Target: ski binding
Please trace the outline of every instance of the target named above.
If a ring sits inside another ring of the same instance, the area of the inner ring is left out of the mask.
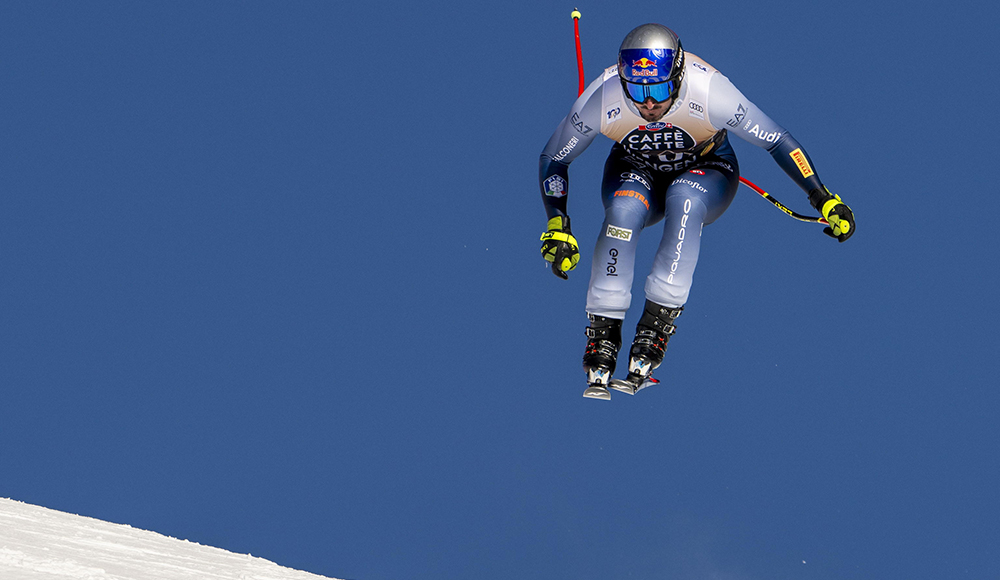
[[[609,381],[611,381],[611,373],[609,369],[596,367],[587,370],[588,379],[588,388],[584,391],[583,396],[589,398],[593,398],[603,400],[610,400],[611,396],[607,388]]]
[[[632,395],[647,387],[659,384],[658,380],[648,376],[644,377],[631,373],[624,379],[611,379],[608,371],[596,370],[588,373],[588,388],[583,392],[583,397],[604,400],[611,400],[610,388]]]
[[[610,388],[632,395],[647,387],[659,384],[658,380],[648,376],[644,378],[630,373],[626,379],[612,379],[609,384]]]

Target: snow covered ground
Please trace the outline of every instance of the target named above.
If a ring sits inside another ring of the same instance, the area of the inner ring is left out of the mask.
[[[155,533],[0,498],[0,580],[322,580],[326,577],[282,567],[263,559],[172,538]]]

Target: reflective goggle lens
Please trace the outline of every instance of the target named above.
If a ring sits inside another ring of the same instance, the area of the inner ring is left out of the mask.
[[[646,98],[651,98],[658,103],[669,99],[674,90],[674,81],[668,81],[666,82],[646,85],[623,82],[629,98],[639,103],[645,102]]]

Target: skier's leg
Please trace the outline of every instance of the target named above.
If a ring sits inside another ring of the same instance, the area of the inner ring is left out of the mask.
[[[700,242],[703,225],[712,223],[726,210],[734,198],[738,184],[738,173],[706,168],[685,172],[676,177],[667,189],[666,198],[666,214],[661,242],[645,285],[646,298],[657,304],[674,308],[683,306],[687,301],[700,251]]]
[[[598,236],[595,250],[586,308],[590,325],[587,329],[588,341],[583,362],[589,386],[584,396],[604,399],[611,398],[606,388],[616,367],[617,355],[621,345],[621,325],[630,303],[636,245],[641,230],[646,224],[662,215],[662,208],[651,201],[652,182],[648,174],[631,166],[613,153],[606,164],[602,193],[605,210],[605,219]]]
[[[669,338],[675,331],[674,321],[681,313],[688,297],[700,251],[700,242],[703,225],[712,222],[722,214],[733,200],[738,184],[738,174],[733,163],[734,172],[711,168],[697,169],[679,175],[666,190],[664,234],[645,285],[646,301],[643,314],[637,326],[636,333],[630,353],[629,371],[630,377],[647,377],[662,362]]]
[[[592,269],[585,310],[590,314],[623,320],[630,304],[634,262],[639,235],[645,226],[660,220],[663,214],[662,202],[657,202],[652,194],[652,178],[646,173],[612,157],[606,163],[602,194],[605,211],[605,218],[598,236],[592,263]]]

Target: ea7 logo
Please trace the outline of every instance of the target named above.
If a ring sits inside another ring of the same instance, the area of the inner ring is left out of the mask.
[[[609,237],[627,242],[631,241],[632,233],[631,229],[622,228],[609,224],[606,232],[606,236]]]
[[[733,119],[730,119],[726,124],[733,128],[737,127],[746,115],[746,110],[743,104],[739,104],[737,112],[734,115]]]
[[[571,121],[575,129],[580,133],[584,135],[589,134],[592,130],[592,128],[584,124],[580,118],[578,113],[574,113],[571,118]]]

